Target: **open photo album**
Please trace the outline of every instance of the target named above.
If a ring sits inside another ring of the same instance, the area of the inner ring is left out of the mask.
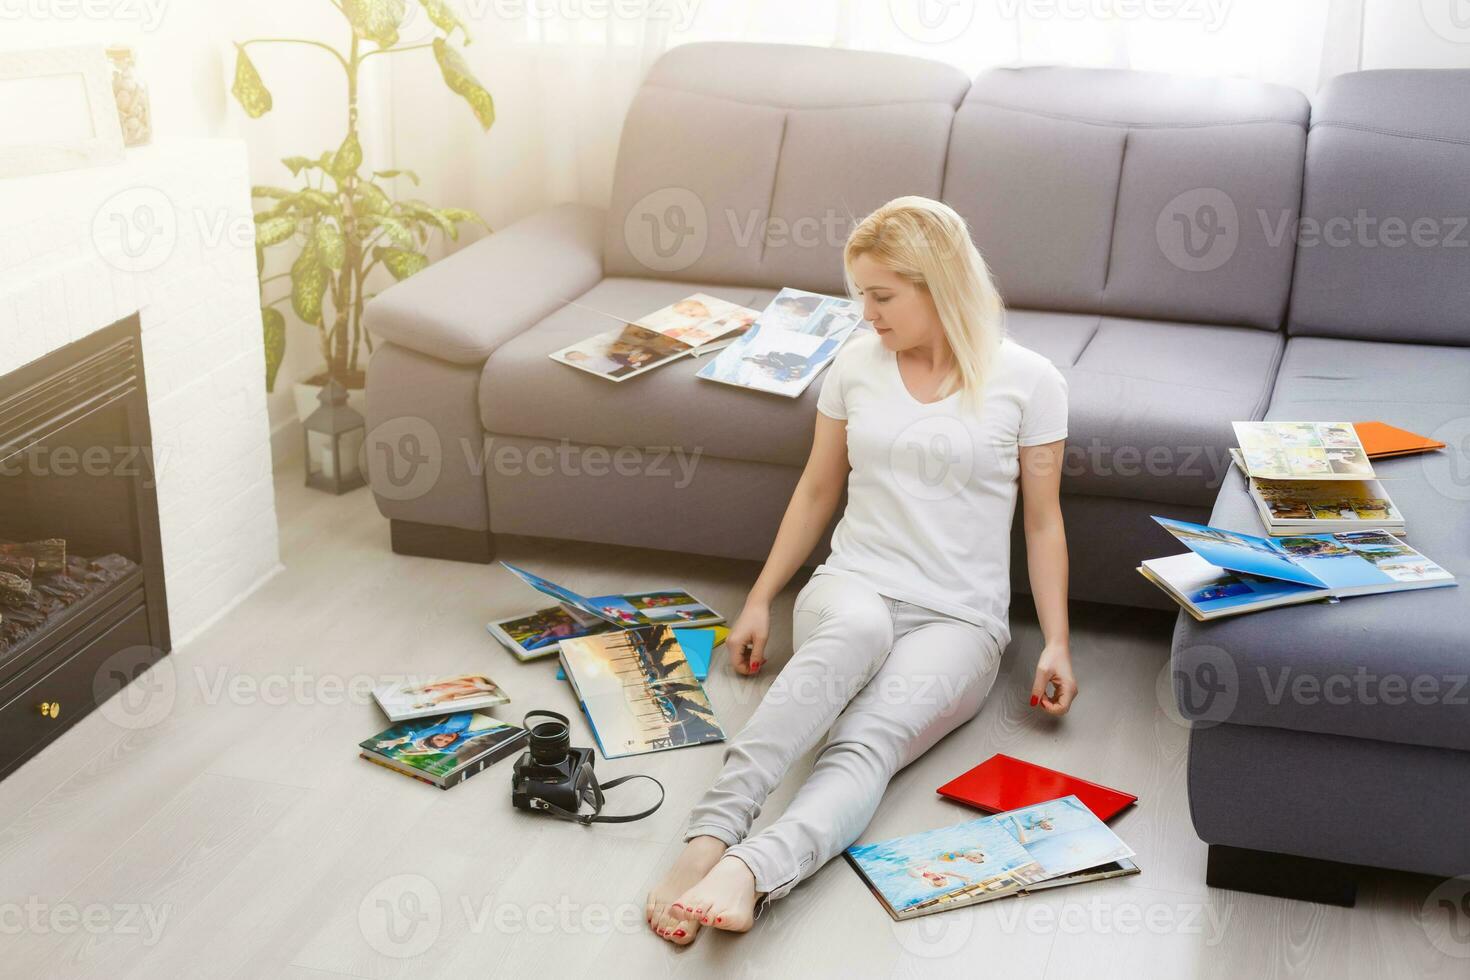
[[[1060,886],[1139,873],[1132,850],[1073,795],[904,837],[849,847],[845,855],[887,912],[897,921]]]
[[[835,356],[843,343],[863,322],[861,305],[851,300],[786,288],[780,292],[746,331],[699,371],[698,378],[794,398],[800,395]]]
[[[696,293],[660,310],[595,335],[551,354],[552,359],[611,381],[621,382],[697,350],[713,350],[743,333],[759,315],[754,311],[703,293]]]
[[[1279,606],[1339,597],[1455,586],[1455,576],[1384,529],[1294,535],[1272,539],[1154,516],[1154,520],[1191,550],[1188,554],[1144,561],[1138,571],[1201,621]]]
[[[564,640],[600,634],[638,626],[664,624],[682,627],[710,626],[724,622],[724,617],[683,589],[662,589],[601,596],[587,597],[509,563],[501,562],[504,567],[534,589],[557,600],[559,605],[490,622],[486,630],[522,661],[554,655]]]
[[[1233,425],[1246,473],[1253,478],[1276,480],[1362,480],[1374,478],[1374,470],[1352,422],[1292,422],[1234,421]]]
[[[1378,528],[1400,535],[1406,533],[1405,520],[1381,482],[1375,479],[1361,480],[1272,480],[1247,476],[1248,491],[1268,533],[1273,536],[1355,530],[1367,527]],[[1244,473],[1247,469],[1240,450],[1232,450],[1233,459]]]

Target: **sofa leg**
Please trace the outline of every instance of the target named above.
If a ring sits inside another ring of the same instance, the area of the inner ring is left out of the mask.
[[[1206,882],[1209,886],[1291,899],[1349,907],[1355,905],[1359,871],[1358,866],[1329,861],[1221,845],[1209,845]]]
[[[396,520],[390,520],[391,545],[393,552],[402,555],[485,564],[491,563],[495,554],[494,536],[492,532]]]

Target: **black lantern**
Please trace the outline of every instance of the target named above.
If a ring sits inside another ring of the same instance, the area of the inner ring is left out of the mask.
[[[333,377],[323,387],[318,396],[319,406],[303,423],[306,459],[306,486],[339,495],[366,485],[366,478],[359,461],[365,440],[365,419],[347,404],[347,390]]]

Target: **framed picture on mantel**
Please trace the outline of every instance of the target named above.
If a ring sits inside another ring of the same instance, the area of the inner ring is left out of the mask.
[[[111,164],[123,160],[124,142],[111,80],[111,65],[101,45],[0,52],[0,179]]]

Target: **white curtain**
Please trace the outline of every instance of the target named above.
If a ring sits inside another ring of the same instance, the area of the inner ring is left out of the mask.
[[[994,65],[1059,64],[1242,76],[1289,85],[1311,94],[1326,77],[1359,67],[1364,0],[452,0],[477,38],[464,54],[498,101],[499,120],[490,134],[480,134],[462,105],[441,89],[432,60],[394,66],[391,132],[396,165],[420,169],[430,196],[448,204],[473,207],[499,225],[560,200],[607,203],[622,117],[647,67],[670,46],[700,41],[731,40],[808,44],[898,52],[946,61],[971,74]]]

